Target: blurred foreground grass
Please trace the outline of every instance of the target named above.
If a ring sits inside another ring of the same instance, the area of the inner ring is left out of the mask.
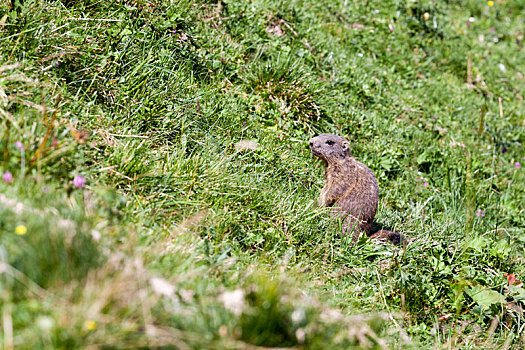
[[[523,346],[524,258],[524,132],[523,75],[524,6],[520,1],[482,2],[379,1],[365,2],[325,1],[173,1],[32,1],[0,3],[0,299],[2,348],[187,348],[248,349],[278,347],[319,349],[362,347],[519,348]],[[350,139],[354,156],[372,168],[380,183],[381,206],[376,220],[414,239],[405,250],[364,239],[351,247],[314,201],[323,182],[323,168],[308,154],[307,139],[319,132],[337,133]]]

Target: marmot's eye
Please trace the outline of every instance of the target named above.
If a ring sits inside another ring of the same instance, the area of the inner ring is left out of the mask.
[[[331,146],[334,145],[334,141],[330,140],[326,141],[326,145],[327,144]]]

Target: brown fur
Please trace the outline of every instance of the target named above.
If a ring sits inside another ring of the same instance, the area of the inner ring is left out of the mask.
[[[319,205],[331,207],[333,215],[339,217],[343,220],[343,234],[353,233],[353,241],[355,242],[363,230],[370,238],[386,239],[396,244],[400,244],[404,239],[399,233],[381,230],[371,235],[372,224],[378,207],[378,186],[375,176],[368,167],[350,156],[349,144],[344,138],[330,134],[322,134],[311,139],[310,144],[312,153],[326,162],[325,183],[319,198]]]

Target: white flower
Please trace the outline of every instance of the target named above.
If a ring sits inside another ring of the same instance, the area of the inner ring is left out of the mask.
[[[54,323],[54,319],[48,316],[39,316],[37,320],[37,324],[40,329],[45,332],[49,332],[54,326],[55,322]]]
[[[306,320],[306,316],[305,311],[301,308],[299,308],[294,310],[291,316],[291,319],[294,324],[301,324]]]
[[[169,283],[169,282],[162,278],[156,277],[154,277],[150,279],[150,283],[151,287],[155,294],[162,295],[169,297],[172,297],[175,291],[175,287]]]
[[[234,314],[238,316],[242,313],[245,303],[245,292],[241,289],[236,289],[238,290],[224,292],[219,296],[219,300],[223,303],[224,307],[230,311]]]
[[[298,329],[297,329],[295,334],[298,342],[300,344],[304,344],[305,340],[306,333],[304,329],[300,328]]]
[[[91,229],[91,233],[90,231],[92,237],[95,242],[99,242],[101,237],[101,233],[97,230],[93,229],[92,231]]]

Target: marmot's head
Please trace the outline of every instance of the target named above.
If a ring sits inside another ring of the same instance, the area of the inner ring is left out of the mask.
[[[330,134],[321,134],[318,136],[314,137],[309,141],[311,150],[313,154],[329,163],[342,160],[350,156],[349,149],[349,143],[342,137]]]

